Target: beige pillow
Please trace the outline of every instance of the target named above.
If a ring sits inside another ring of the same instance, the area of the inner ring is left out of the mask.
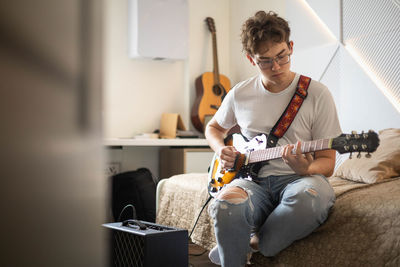
[[[371,153],[371,158],[367,158],[364,156],[358,159],[353,153],[353,159],[348,159],[345,161],[338,167],[333,176],[335,176],[354,181],[367,183],[371,184],[389,178],[400,176],[400,129],[395,129],[391,128],[389,129],[381,130],[379,133],[380,144],[375,152]]]

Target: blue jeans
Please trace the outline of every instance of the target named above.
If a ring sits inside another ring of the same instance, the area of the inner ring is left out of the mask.
[[[241,203],[233,204],[225,200],[216,199],[209,207],[209,212],[214,221],[214,227],[219,254],[222,266],[232,267],[245,265],[247,253],[251,251],[249,244],[251,233],[256,233],[259,239],[259,251],[266,256],[274,256],[295,241],[308,235],[327,219],[329,210],[335,202],[335,195],[331,186],[325,177],[321,175],[301,176],[295,174],[282,176],[271,176],[250,180],[240,179],[233,180],[228,186],[234,186],[242,188],[247,192],[248,198]]]

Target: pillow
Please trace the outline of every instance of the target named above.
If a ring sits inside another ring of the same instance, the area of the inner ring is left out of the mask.
[[[356,158],[354,153],[352,159],[347,159],[338,167],[333,176],[335,176],[358,182],[362,182],[370,184],[378,182],[384,179],[400,176],[400,129],[395,129],[391,128],[382,130],[379,133],[380,144],[375,152],[371,153],[371,158],[367,158],[363,155],[360,159]]]

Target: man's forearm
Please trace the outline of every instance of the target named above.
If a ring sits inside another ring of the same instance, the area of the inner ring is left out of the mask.
[[[333,159],[329,157],[318,157],[320,158],[316,158],[310,165],[308,169],[309,174],[321,174],[327,177],[330,177],[333,173],[334,168],[335,164],[335,159]]]
[[[223,146],[225,146],[224,142],[223,142],[225,135],[224,133],[217,129],[212,126],[207,126],[205,133],[205,136],[207,140],[210,147],[216,152]]]
[[[210,146],[216,153],[224,146],[225,146],[224,141],[225,136],[227,132],[227,130],[223,128],[218,124],[214,118],[207,124],[205,131],[205,136]]]

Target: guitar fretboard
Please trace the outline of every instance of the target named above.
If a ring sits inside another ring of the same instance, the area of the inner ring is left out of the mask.
[[[219,67],[218,62],[217,49],[217,45],[216,32],[213,32],[212,34],[213,52],[213,59],[214,71],[213,69],[214,75],[214,84],[219,84]]]
[[[275,159],[281,158],[282,156],[283,151],[284,147],[282,146],[278,146],[280,147],[275,147],[271,148],[256,150],[251,152],[249,158],[249,163],[253,163],[258,162]],[[301,143],[301,147],[302,153],[306,153],[311,152],[331,149],[331,139],[321,139],[317,140],[303,142]],[[294,155],[295,151],[295,147],[292,152]]]

